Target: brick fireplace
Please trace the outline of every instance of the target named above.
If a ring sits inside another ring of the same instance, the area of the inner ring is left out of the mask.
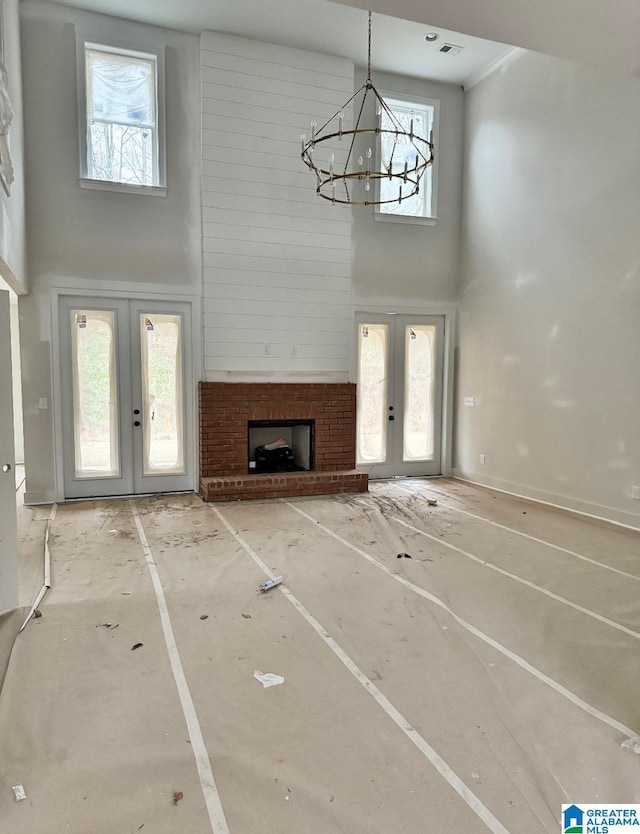
[[[355,471],[356,384],[243,383],[199,382],[200,466],[200,494],[205,501],[284,497],[349,492],[367,492],[368,475]],[[248,470],[248,424],[261,421],[313,421],[314,431],[313,469],[309,471],[253,473]]]

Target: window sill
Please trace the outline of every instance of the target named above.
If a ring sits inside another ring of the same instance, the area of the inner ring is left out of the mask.
[[[79,178],[80,188],[94,190],[113,191],[159,197],[166,197],[167,192],[167,188],[163,186],[147,186],[108,181],[83,178]]]
[[[438,217],[422,217],[407,215],[400,215],[383,213],[378,211],[374,211],[374,216],[375,220],[384,222],[401,223],[428,226],[436,226]]]

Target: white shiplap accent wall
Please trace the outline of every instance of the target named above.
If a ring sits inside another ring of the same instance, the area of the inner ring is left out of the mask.
[[[353,63],[342,59],[214,33],[204,33],[201,38],[202,101],[202,184],[205,372],[208,380],[287,379],[314,381],[348,380],[351,335],[351,209],[329,203],[315,195],[315,180],[300,159],[300,133],[309,133],[312,118],[321,125],[353,94]],[[346,142],[335,146],[336,160],[344,154]],[[352,113],[345,113],[346,128]]]

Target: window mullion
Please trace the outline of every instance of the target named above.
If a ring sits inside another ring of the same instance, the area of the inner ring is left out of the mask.
[[[155,130],[156,127],[155,123],[140,123],[132,124],[114,119],[102,118],[94,118],[96,117],[90,119],[90,123],[93,124],[116,125],[125,128],[129,128],[147,130]]]

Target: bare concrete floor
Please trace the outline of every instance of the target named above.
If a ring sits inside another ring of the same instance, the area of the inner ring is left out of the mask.
[[[50,531],[53,588],[44,600],[42,618],[32,621],[15,642],[0,700],[0,832],[191,834],[406,834],[558,832],[562,802],[640,802],[640,757],[620,745],[640,731],[640,536],[450,480],[373,483],[370,495],[205,505],[194,495],[127,501],[97,501],[59,507]],[[48,510],[21,513],[23,603],[28,606],[40,587],[42,543]],[[268,577],[263,568],[284,577],[284,587],[260,595],[255,589]],[[255,670],[283,675],[285,684],[266,689],[252,676]],[[23,784],[28,798],[16,803],[11,786]]]

